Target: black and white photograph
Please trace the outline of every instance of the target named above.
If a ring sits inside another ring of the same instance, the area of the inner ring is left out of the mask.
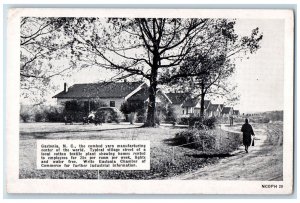
[[[287,10],[269,15],[271,11],[220,11],[198,10],[178,12],[172,9],[167,15],[164,11],[122,10],[99,10],[100,15],[94,15],[82,10],[71,12],[62,10],[54,15],[33,8],[33,12],[11,11],[18,37],[9,48],[14,49],[16,67],[12,66],[15,87],[19,98],[10,105],[17,104],[13,112],[16,123],[9,126],[14,129],[16,142],[14,169],[18,169],[14,174],[19,181],[73,180],[98,182],[123,180],[138,181],[166,181],[172,185],[172,181],[188,185],[190,181],[214,181],[214,185],[231,181],[237,189],[223,193],[249,193],[237,187],[239,183],[254,183],[262,181],[253,192],[261,189],[261,193],[272,193],[271,187],[278,193],[290,193],[292,187],[293,113],[293,39],[286,36],[293,36],[293,12]],[[212,184],[204,191],[214,192]],[[180,192],[189,193],[187,188]]]

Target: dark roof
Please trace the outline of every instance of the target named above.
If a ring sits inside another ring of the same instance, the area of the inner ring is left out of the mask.
[[[130,101],[137,101],[135,100],[143,101],[147,100],[149,95],[148,89],[145,87],[147,87],[146,85],[144,86],[138,91],[129,98],[127,99]]]
[[[190,93],[168,93],[166,94],[168,98],[173,102],[171,103],[176,105],[181,104],[185,101],[186,98],[190,96]]]
[[[199,99],[197,98],[192,98],[190,97],[188,98],[183,102],[182,107],[195,107],[199,101]]]
[[[207,109],[210,103],[210,100],[204,100],[204,108]]]
[[[207,110],[208,111],[216,111],[218,109],[219,105],[220,104],[213,104],[209,105],[209,106]]]
[[[233,107],[224,107],[222,110],[222,114],[228,114],[232,108]]]
[[[204,109],[207,109],[211,103],[211,101],[209,100],[204,100]],[[198,108],[199,108],[199,107],[198,106]],[[200,106],[200,108],[201,108],[201,107]]]
[[[239,114],[239,110],[235,110],[233,111],[235,115],[238,115]]]
[[[144,85],[141,89],[134,94],[128,98],[128,101],[145,101],[147,100],[149,96],[148,87],[147,85]],[[170,101],[170,100],[166,94],[164,94],[162,90],[159,87],[157,90],[157,95],[159,95],[159,94],[166,98],[166,99]]]
[[[74,84],[73,86],[69,87],[67,92],[63,91],[52,97],[55,98],[122,98],[128,95],[129,94],[142,84],[144,83],[142,82],[112,82],[110,83],[100,83],[78,84]]]

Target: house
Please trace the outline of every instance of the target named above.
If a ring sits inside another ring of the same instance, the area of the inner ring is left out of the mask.
[[[175,111],[176,114],[180,117],[188,117],[192,115],[196,116],[200,116],[201,103],[199,102],[201,101],[198,97],[194,98],[192,97],[190,93],[167,93],[166,95],[169,97],[172,102],[172,106],[174,107]],[[207,109],[211,103],[209,100],[205,100],[204,103],[204,114],[205,114]]]
[[[187,97],[184,101],[181,106],[183,110],[182,111],[183,117],[194,116],[200,116],[200,112],[198,113],[197,111],[195,112],[196,109],[200,109],[200,102],[199,98],[197,98]],[[197,113],[198,115],[195,114]]]
[[[207,112],[206,115],[208,117],[217,117],[221,116],[222,111],[221,106],[220,104],[210,104],[206,112]]]
[[[220,104],[220,107],[221,113],[222,111],[225,106],[224,104]]]
[[[234,110],[233,113],[233,115],[237,116],[241,115],[240,114],[239,110]]]
[[[207,116],[207,110],[211,104],[211,101],[209,100],[204,100],[204,115]],[[201,110],[201,102],[198,102],[200,103],[196,105],[194,109],[194,113],[195,115],[200,116]]]
[[[221,115],[224,117],[228,117],[233,115],[233,110],[234,112],[233,107],[224,107],[222,110]]]
[[[84,105],[88,105],[89,112],[93,103],[98,102],[102,102],[111,107],[115,107],[119,109],[124,101],[141,100],[144,102],[147,102],[148,96],[148,85],[144,82],[110,82],[108,83],[97,83],[79,84],[75,84],[68,88],[66,82],[64,85],[64,90],[52,97],[57,99],[57,103],[63,105],[68,101],[76,100],[78,102],[84,103]],[[157,90],[157,102],[164,102],[170,105],[171,101],[161,90]]]
[[[128,102],[134,102],[138,101],[149,102],[149,98],[148,97],[149,93],[148,91],[148,87],[146,84],[145,86],[138,91],[137,91],[129,97],[127,99]],[[156,104],[162,105],[166,105],[166,106],[173,103],[172,102],[169,98],[162,90],[158,88],[158,89],[156,93]]]
[[[186,114],[186,112],[185,108],[182,107],[183,102],[190,96],[190,93],[166,93],[166,94],[171,101],[172,102],[172,106],[174,107],[175,114],[179,116],[180,118],[181,116],[182,115]]]

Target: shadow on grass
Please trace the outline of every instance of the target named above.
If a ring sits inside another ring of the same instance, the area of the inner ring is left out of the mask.
[[[177,147],[175,146],[182,148],[190,149],[198,151],[202,151],[201,147],[199,147],[199,143],[197,146],[197,143],[186,143],[181,140],[182,139],[174,138],[168,138],[170,139],[165,139],[164,138],[163,143],[169,146]]]
[[[176,138],[171,138],[169,139],[162,140],[165,144],[170,146],[182,148],[195,150],[196,153],[192,154],[185,154],[185,156],[196,158],[223,158],[235,156],[242,153],[238,153],[232,154],[231,153],[226,151],[227,152],[213,153],[218,151],[214,149],[211,151],[210,149],[211,153],[205,153],[205,149],[203,152],[203,149],[196,144],[196,146],[194,143],[188,144],[183,143],[180,139]],[[198,151],[199,153],[196,152]],[[201,153],[202,152],[204,153]]]
[[[219,158],[223,158],[235,156],[236,155],[234,155],[227,153],[222,153],[218,154],[185,154],[185,156],[196,158],[215,158],[215,157]]]
[[[182,143],[182,141],[180,139],[176,138],[168,138],[170,139],[165,139],[164,138],[163,143],[170,146],[179,146],[186,143]]]
[[[102,132],[106,131],[123,130],[128,130],[140,128],[141,127],[130,127],[128,128],[116,128],[102,129],[84,130],[70,130],[52,131],[34,132],[20,132],[20,136],[28,136],[36,138],[44,138],[48,135],[50,134],[63,133],[72,133],[89,132]]]

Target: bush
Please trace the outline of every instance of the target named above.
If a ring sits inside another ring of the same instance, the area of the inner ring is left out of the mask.
[[[193,129],[189,129],[189,130],[184,131],[177,133],[176,132],[175,139],[179,145],[186,144],[190,144],[186,146],[189,147],[200,150],[205,150],[214,149],[216,145],[216,141],[214,136],[208,131],[204,130]]]
[[[36,122],[40,122],[44,120],[45,118],[43,114],[39,112],[36,112],[34,116],[35,123]]]
[[[172,123],[174,124],[178,122],[179,120],[177,115],[173,106],[169,105],[167,108],[166,116],[165,121],[168,123]]]
[[[262,123],[269,123],[270,121],[270,119],[266,117],[263,117],[261,120]]]
[[[203,120],[203,124],[209,128],[210,129],[216,128],[215,127],[215,123],[216,125],[217,119],[214,117],[209,117],[211,118],[206,118]]]
[[[94,111],[101,107],[107,107],[107,104],[102,101],[95,101],[97,102],[92,101],[88,102],[89,101],[83,101],[85,102],[74,100],[70,100],[72,101],[68,101],[65,103],[64,112],[64,117],[71,121],[76,122],[84,122],[84,118],[88,116],[91,111]]]
[[[144,109],[141,109],[137,111],[136,120],[137,123],[144,123],[146,120],[146,108],[142,108]]]
[[[63,108],[56,106],[50,106],[50,107],[44,110],[45,116],[45,120],[49,122],[64,122],[64,118],[65,114],[63,110]]]
[[[165,106],[161,105],[157,105],[156,107],[155,118],[155,123],[159,125],[161,125],[159,124],[163,121],[165,121],[167,112],[167,108]]]
[[[189,125],[190,127],[194,126],[195,122],[201,122],[201,118],[199,117],[188,117],[186,118],[181,118],[180,124],[185,125]]]
[[[189,127],[195,127],[201,129],[205,129],[206,127],[210,129],[216,128],[215,127],[215,123],[216,125],[217,119],[214,117],[206,118],[203,120],[202,121],[201,117],[189,117],[187,118],[181,118],[180,124],[185,125],[189,125]]]
[[[98,123],[103,123],[107,122],[109,123],[113,122],[120,123],[121,119],[121,115],[120,115],[115,111],[111,108],[107,107],[108,108],[101,108],[96,111],[95,116],[95,121],[100,122]]]
[[[128,114],[128,121],[131,123],[129,124],[133,124],[136,120],[136,113],[134,112],[130,112],[132,113]]]
[[[141,101],[127,101],[123,103],[122,102],[120,109],[120,110],[124,115],[139,111],[140,110],[144,108],[144,103]]]
[[[30,120],[30,114],[26,112],[21,112],[20,115],[21,120],[26,123],[27,122]]]

